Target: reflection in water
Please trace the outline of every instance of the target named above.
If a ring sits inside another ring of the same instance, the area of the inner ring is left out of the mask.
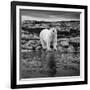
[[[20,77],[23,78],[32,78],[47,77],[53,77],[68,76],[79,76],[80,74],[80,54],[79,52],[75,53],[76,52],[68,53],[64,52],[62,53],[59,51],[52,51],[48,52],[43,50],[36,51],[32,51],[32,50],[28,52],[23,52],[21,53],[20,68]]]
[[[54,51],[53,53],[49,52],[46,54],[45,51],[44,51],[41,56],[42,64],[42,71],[45,73],[46,72],[48,76],[53,77],[56,73],[56,64],[54,55]]]

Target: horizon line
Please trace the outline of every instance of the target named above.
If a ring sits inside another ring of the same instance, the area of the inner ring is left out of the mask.
[[[61,20],[57,21],[45,20],[24,20],[21,22],[28,21],[39,21],[50,22],[55,22],[66,21],[81,21],[79,20]]]

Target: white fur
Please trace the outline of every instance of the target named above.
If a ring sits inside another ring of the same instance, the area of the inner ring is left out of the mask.
[[[51,45],[51,41],[53,46],[53,47],[56,51],[57,49],[56,45],[57,47],[57,32],[55,28],[51,28],[50,30],[46,29],[42,30],[40,33],[40,39],[43,49],[51,50],[50,45]]]

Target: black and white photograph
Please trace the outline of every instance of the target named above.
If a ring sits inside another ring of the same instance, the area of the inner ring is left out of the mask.
[[[87,7],[85,6],[81,6],[75,5],[77,6],[69,5],[63,5],[59,6],[59,4],[54,4],[26,3],[26,5],[23,1],[22,3],[18,2],[12,4],[12,17],[14,21],[12,21],[13,36],[13,40],[16,42],[13,41],[13,55],[15,58],[13,57],[12,65],[12,88],[34,87],[36,84],[36,87],[41,86],[66,85],[82,84],[88,83],[87,82],[87,66],[86,68],[87,61],[87,57],[84,55],[87,55],[86,47],[87,41],[85,38],[88,38],[86,37],[87,31],[87,25],[86,27],[87,21],[87,12],[86,14]],[[25,4],[26,6],[23,5]],[[15,15],[16,12],[16,17]],[[15,77],[16,79],[13,78]]]
[[[20,39],[21,40],[20,45],[20,67],[20,78],[33,78],[50,77],[55,77],[74,76],[79,76],[80,74],[80,12],[73,12],[57,11],[53,11],[35,10],[25,10],[21,9],[20,12],[21,19],[20,34],[21,34]]]

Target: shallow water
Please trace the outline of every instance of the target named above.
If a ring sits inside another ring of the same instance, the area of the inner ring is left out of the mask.
[[[43,50],[35,51],[32,50],[30,51],[21,52],[20,68],[20,78],[37,78],[41,77],[39,78],[44,77],[56,77],[71,76],[79,76],[80,74],[80,53],[78,52],[66,52],[54,51],[50,51],[48,52]]]

